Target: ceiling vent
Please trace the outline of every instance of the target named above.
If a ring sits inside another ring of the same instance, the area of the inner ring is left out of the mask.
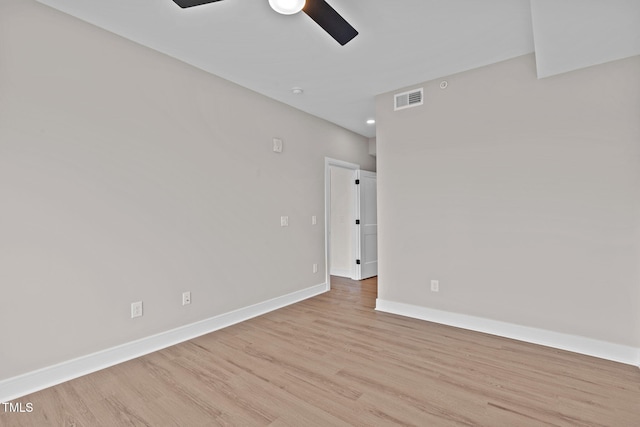
[[[423,87],[418,89],[413,89],[413,90],[397,94],[394,97],[394,110],[398,110],[421,105],[423,104]]]

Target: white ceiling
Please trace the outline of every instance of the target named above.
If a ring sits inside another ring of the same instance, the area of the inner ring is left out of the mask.
[[[345,46],[340,46],[304,13],[291,16],[280,15],[271,10],[267,0],[227,0],[183,10],[170,0],[37,0],[71,15],[275,99],[368,137],[375,137],[375,127],[364,122],[375,116],[374,99],[375,95],[436,78],[494,63],[534,51],[534,31],[537,57],[544,50],[544,76],[640,53],[640,0],[327,0],[360,34]],[[611,56],[611,43],[601,42],[615,33],[615,43],[623,43],[625,47]],[[577,54],[567,55],[577,40],[583,40],[586,33],[591,35]],[[303,87],[304,95],[291,94],[292,87]],[[570,32],[562,23],[569,17]],[[617,13],[601,13],[613,7]],[[532,22],[532,8],[536,17]],[[598,34],[591,34],[597,26]]]
[[[533,27],[535,36],[536,57],[538,77],[542,78],[602,63],[640,54],[640,0],[532,0]]]

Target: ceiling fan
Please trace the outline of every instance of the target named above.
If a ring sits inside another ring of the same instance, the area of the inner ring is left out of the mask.
[[[292,14],[303,11],[339,43],[343,46],[355,37],[359,33],[349,23],[324,0],[269,0],[271,7],[277,12],[284,14]],[[172,0],[178,5],[183,8],[187,8],[219,1],[222,0]]]

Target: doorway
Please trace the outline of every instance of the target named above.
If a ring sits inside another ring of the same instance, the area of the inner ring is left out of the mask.
[[[377,275],[377,215],[376,176],[375,172],[361,171],[359,165],[338,160],[325,158],[325,251],[326,281],[329,290],[331,275],[359,280]]]

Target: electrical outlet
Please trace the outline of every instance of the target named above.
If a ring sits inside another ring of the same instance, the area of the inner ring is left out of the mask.
[[[315,263],[313,265],[312,271],[313,269],[313,273],[317,273],[318,271],[318,265],[319,264]]]
[[[191,304],[191,294],[188,290],[187,292],[183,292],[182,297],[182,303],[183,307],[185,305]]]
[[[289,225],[289,217],[287,216],[281,216],[281,226],[284,227],[288,227]]]
[[[273,138],[273,151],[277,153],[281,153],[283,149],[283,142],[281,139],[277,138]]]
[[[312,217],[312,225],[316,225],[317,223],[317,217],[318,216],[314,215]]]
[[[133,302],[131,305],[131,318],[141,317],[143,314],[143,304],[142,300],[137,302]]]
[[[437,280],[431,280],[430,285],[432,293],[433,292],[439,292],[439,281]]]

